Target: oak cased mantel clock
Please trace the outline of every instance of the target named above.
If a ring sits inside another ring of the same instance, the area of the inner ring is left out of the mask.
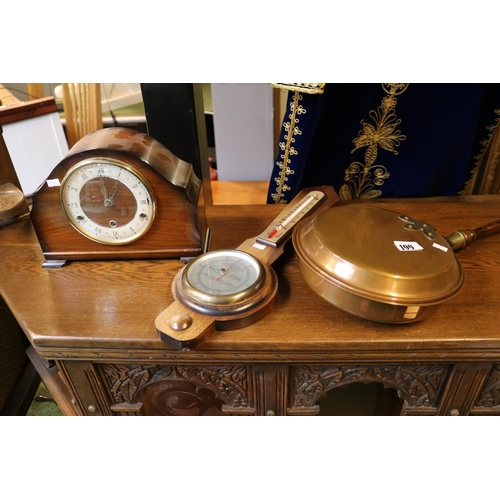
[[[123,127],[113,127],[99,130],[86,136],[76,143],[63,160],[56,166],[43,186],[34,194],[31,218],[45,258],[44,267],[59,267],[69,260],[140,259],[186,257],[198,255],[202,248],[201,235],[205,229],[204,211],[198,207],[202,180],[195,175],[192,165],[178,158],[155,139],[145,134]]]

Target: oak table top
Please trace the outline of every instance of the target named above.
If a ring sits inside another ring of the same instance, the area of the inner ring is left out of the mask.
[[[435,315],[420,322],[404,325],[384,325],[363,320],[337,309],[313,293],[302,280],[291,242],[287,244],[285,252],[274,265],[280,283],[274,308],[259,322],[239,330],[215,332],[193,350],[179,351],[163,343],[158,337],[154,324],[155,317],[173,301],[170,289],[172,279],[183,264],[176,259],[152,260],[71,262],[59,269],[42,269],[43,256],[29,219],[0,229],[0,292],[37,352],[47,359],[101,359],[126,360],[131,358],[158,361],[181,358],[187,362],[245,359],[260,362],[287,362],[358,361],[392,363],[445,362],[463,360],[500,360],[500,233],[478,241],[456,255],[465,273],[465,284],[458,295],[442,305]],[[371,201],[369,202],[427,222],[445,236],[456,229],[472,229],[500,218],[500,195]],[[274,205],[207,206],[207,216],[212,232],[211,250],[236,247],[244,240],[260,233],[283,207]]]

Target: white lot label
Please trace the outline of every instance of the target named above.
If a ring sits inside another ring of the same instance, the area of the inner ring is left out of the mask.
[[[57,179],[47,179],[47,183],[48,187],[55,187],[60,186],[60,182],[59,179],[55,178]]]
[[[401,251],[418,251],[423,250],[423,247],[418,244],[417,242],[407,241],[394,241],[395,246]]]

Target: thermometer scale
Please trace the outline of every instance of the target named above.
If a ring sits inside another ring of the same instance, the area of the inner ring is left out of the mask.
[[[332,187],[321,187],[301,191],[259,236],[248,239],[235,249],[213,251],[202,254],[190,262],[176,274],[172,284],[173,303],[157,316],[155,325],[161,340],[177,348],[192,348],[206,335],[215,330],[237,329],[250,325],[265,315],[272,306],[278,289],[278,279],[271,265],[283,252],[283,245],[289,239],[296,224],[307,216],[331,206],[340,199]]]
[[[276,247],[282,239],[290,235],[296,223],[313,211],[315,206],[325,197],[324,193],[318,190],[310,193],[294,207],[285,210],[284,214],[280,217],[280,221],[275,225],[273,225],[274,221],[257,239],[257,242]]]

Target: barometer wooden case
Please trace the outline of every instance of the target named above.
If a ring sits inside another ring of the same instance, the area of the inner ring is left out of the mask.
[[[268,226],[260,235],[246,240],[235,249],[226,249],[210,251],[197,257],[177,273],[172,284],[172,294],[175,301],[156,317],[155,325],[160,339],[175,348],[188,349],[195,347],[199,342],[213,331],[243,328],[261,319],[272,307],[278,288],[278,278],[271,265],[283,252],[284,243],[291,237],[294,226],[301,220],[331,206],[340,199],[332,187],[322,186],[303,189]]]
[[[187,257],[198,255],[202,249],[201,235],[204,230],[204,212],[200,213],[199,204],[201,181],[195,174],[192,165],[178,158],[155,139],[145,134],[120,127],[99,130],[86,136],[76,143],[65,158],[56,166],[45,183],[34,195],[31,218],[45,258],[44,267],[58,267],[68,260],[139,259]]]

